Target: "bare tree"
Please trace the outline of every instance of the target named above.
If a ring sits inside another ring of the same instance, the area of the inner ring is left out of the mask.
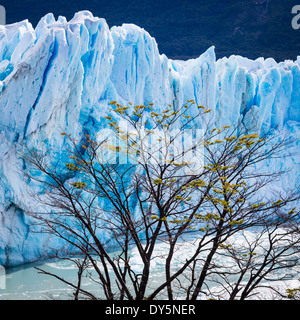
[[[166,296],[170,301],[179,297],[194,300],[201,296],[214,299],[249,299],[263,286],[270,286],[271,280],[288,280],[299,265],[299,230],[298,223],[299,211],[295,208],[300,195],[292,189],[278,194],[272,190],[273,184],[281,179],[286,172],[270,172],[264,165],[266,160],[278,158],[287,150],[290,142],[272,132],[260,133],[246,132],[240,124],[233,127],[214,128],[211,119],[211,110],[196,104],[194,100],[188,100],[185,106],[177,109],[170,105],[164,111],[156,112],[152,104],[123,106],[115,101],[111,102],[111,115],[105,116],[110,132],[84,133],[78,140],[63,132],[67,145],[66,150],[71,160],[63,167],[46,160],[45,154],[28,148],[21,155],[40,175],[29,174],[31,178],[46,186],[48,192],[36,198],[46,206],[44,212],[31,212],[44,231],[57,236],[85,257],[81,264],[76,260],[79,272],[77,284],[66,283],[75,289],[74,298],[78,298],[80,294],[88,298],[123,299],[152,299]],[[88,275],[101,287],[102,297],[97,297],[81,288],[81,278],[88,264],[96,272]],[[162,276],[155,282],[156,270],[151,264],[160,260]],[[131,255],[134,250],[139,259],[141,267],[137,272]]]

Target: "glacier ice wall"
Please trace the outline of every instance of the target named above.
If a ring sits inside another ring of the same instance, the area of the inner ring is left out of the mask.
[[[241,120],[246,128],[252,126],[262,130],[278,127],[278,131],[287,133],[292,137],[299,137],[300,127],[300,57],[295,61],[274,62],[273,58],[252,60],[238,56],[216,60],[214,48],[210,48],[198,58],[186,61],[174,61],[160,54],[155,40],[145,30],[130,24],[109,28],[105,20],[94,17],[89,11],[83,11],[76,14],[70,22],[60,16],[56,21],[52,13],[43,17],[35,29],[27,20],[7,26],[0,26],[0,265],[13,266],[36,260],[45,255],[51,247],[60,247],[59,243],[54,239],[33,232],[30,217],[24,213],[33,205],[30,194],[34,192],[42,192],[42,186],[29,182],[22,172],[27,167],[16,151],[20,143],[25,143],[31,147],[45,147],[52,158],[61,158],[64,145],[64,137],[59,133],[65,131],[73,135],[84,130],[98,131],[103,125],[101,119],[108,110],[108,102],[114,100],[139,104],[152,102],[157,106],[163,106],[167,104],[181,105],[188,99],[195,99],[197,103],[213,109],[216,125],[227,125]],[[291,166],[293,170],[285,184],[294,186],[299,176],[299,157],[288,158],[284,163],[272,164],[276,166]]]

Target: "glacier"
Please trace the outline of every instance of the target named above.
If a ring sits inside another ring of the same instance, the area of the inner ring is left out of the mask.
[[[274,128],[280,133],[299,139],[300,133],[300,56],[294,61],[288,60],[277,63],[273,58],[260,58],[253,60],[234,55],[217,60],[213,46],[195,59],[184,61],[173,60],[159,53],[157,42],[147,31],[133,24],[109,27],[105,20],[94,16],[88,11],[80,11],[69,21],[60,15],[56,20],[51,13],[43,17],[34,29],[28,20],[0,27],[0,265],[10,267],[37,260],[48,255],[50,248],[57,248],[61,245],[57,239],[33,232],[32,218],[25,213],[34,205],[31,194],[43,192],[43,186],[34,183],[25,176],[26,165],[17,152],[19,145],[25,144],[33,148],[44,148],[50,158],[59,159],[64,157],[65,138],[59,133],[67,132],[73,136],[83,131],[94,132],[104,127],[103,116],[109,112],[109,102],[115,100],[121,103],[145,104],[152,102],[158,108],[170,103],[179,107],[188,99],[194,99],[196,103],[213,109],[215,126],[227,125],[241,121],[246,129],[255,126],[259,131]],[[267,166],[293,169],[282,183],[282,187],[296,186],[299,178],[299,155],[295,154],[280,162],[269,162]],[[300,149],[297,141],[294,146],[295,151]]]

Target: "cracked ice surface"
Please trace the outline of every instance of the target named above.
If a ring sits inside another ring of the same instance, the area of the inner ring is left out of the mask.
[[[47,252],[47,248],[61,246],[56,240],[32,233],[30,227],[30,218],[24,212],[33,205],[29,192],[42,192],[42,186],[29,183],[20,170],[27,168],[16,152],[18,145],[24,143],[31,147],[44,147],[49,156],[56,159],[63,158],[64,138],[59,133],[65,131],[73,135],[82,131],[99,131],[104,125],[102,119],[109,109],[108,102],[116,100],[122,103],[130,102],[137,104],[153,102],[157,106],[164,106],[171,103],[178,107],[188,99],[195,99],[197,103],[213,109],[216,126],[232,124],[240,120],[247,129],[254,126],[260,131],[276,127],[281,134],[286,133],[291,137],[299,137],[300,126],[300,57],[295,61],[276,62],[273,58],[252,60],[237,55],[216,60],[213,46],[196,59],[185,61],[174,61],[159,53],[156,41],[143,29],[131,24],[109,28],[105,20],[95,17],[87,10],[76,14],[69,22],[63,17],[54,18],[51,13],[43,17],[35,29],[27,20],[10,25],[0,26],[0,208],[0,265],[13,266],[38,259]],[[293,167],[292,171],[281,187],[296,185],[299,173],[299,156],[286,158],[284,163],[270,161],[265,164],[277,168]],[[300,149],[297,143],[293,149]]]

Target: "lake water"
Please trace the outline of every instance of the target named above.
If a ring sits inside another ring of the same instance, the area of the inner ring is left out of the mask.
[[[76,283],[77,277],[77,269],[75,264],[68,260],[51,259],[40,262],[31,263],[5,270],[5,273],[0,274],[0,300],[8,300],[12,299],[25,300],[62,299],[73,299],[73,292],[74,290],[59,280],[49,275],[42,274],[36,267],[55,274],[72,283]],[[150,283],[154,286],[159,282],[163,281],[164,274],[163,267],[164,260],[160,252],[166,249],[163,244],[158,247],[157,256],[151,264],[151,269],[155,269],[155,277],[151,278]],[[82,288],[91,292],[100,297],[102,292],[97,284],[93,281],[87,276],[83,277]],[[142,263],[136,251],[132,249],[131,256],[132,269],[137,272],[142,271]],[[94,272],[91,268],[88,272]]]
[[[75,283],[77,278],[77,268],[71,261],[52,259],[41,262],[28,264],[14,268],[8,269],[4,272],[0,270],[0,300],[9,300],[13,299],[24,300],[63,299],[73,299],[73,290],[57,279],[48,275],[42,274],[34,267],[38,267],[48,272],[54,273],[68,281]],[[154,288],[164,280],[164,268],[165,254],[167,251],[167,244],[162,243],[157,246],[155,257],[151,264],[151,268],[153,275],[150,280],[150,287]],[[294,276],[288,281],[278,281],[272,282],[272,287],[277,286],[280,291],[284,293],[286,288],[295,288],[300,286],[299,276],[300,272],[298,267],[294,272]],[[188,241],[183,244],[180,251],[177,251],[174,258],[174,268],[183,262],[188,256],[194,242]],[[84,277],[82,288],[96,294],[98,297],[101,296],[99,285],[90,279],[90,277]],[[142,271],[143,264],[136,250],[134,248],[131,253],[131,264],[133,269],[137,272]],[[260,297],[264,299],[273,299],[272,294],[266,289],[260,290]],[[231,241],[234,245],[240,245],[243,239],[236,238]],[[222,260],[224,266],[229,266],[232,261]],[[218,259],[224,259],[221,255]],[[208,297],[202,296],[203,300]]]
[[[5,288],[0,289],[0,299],[36,300],[49,299],[68,299],[72,293],[71,289],[67,287],[60,281],[48,275],[40,274],[37,269],[33,268],[36,266],[51,272],[55,272],[66,279],[72,280],[76,279],[76,268],[71,264],[64,261],[56,261],[55,260],[42,263],[32,263],[6,270],[5,279]]]

